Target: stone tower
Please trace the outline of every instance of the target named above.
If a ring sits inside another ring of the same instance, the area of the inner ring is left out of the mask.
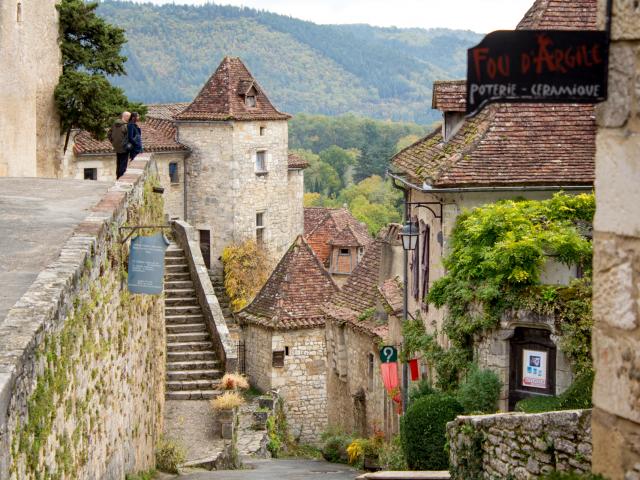
[[[239,58],[225,57],[215,72],[190,105],[175,117],[179,142],[191,146],[192,152],[186,163],[185,197],[187,205],[187,221],[200,231],[200,239],[205,255],[209,246],[210,267],[218,271],[221,265],[219,259],[225,246],[253,238],[267,249],[274,260],[279,259],[293,241],[303,230],[303,169],[295,162],[290,162],[288,151],[288,114],[279,112],[268,99],[265,93]]]

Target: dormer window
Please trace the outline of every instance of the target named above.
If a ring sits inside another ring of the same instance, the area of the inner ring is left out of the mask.
[[[256,107],[256,96],[254,95],[246,95],[245,98],[245,106],[252,108]]]

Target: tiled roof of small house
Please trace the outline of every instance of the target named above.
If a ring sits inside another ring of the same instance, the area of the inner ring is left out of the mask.
[[[148,110],[146,116],[147,119],[152,118],[163,120],[174,121],[176,115],[182,112],[190,103],[188,102],[180,102],[178,103],[156,104],[147,105]]]
[[[360,247],[365,246],[360,240],[350,225],[349,225],[333,237],[327,242],[331,245],[342,247]]]
[[[402,312],[403,308],[403,301],[404,297],[403,293],[403,284],[399,277],[385,280],[378,290],[388,309],[388,313],[395,314]]]
[[[175,116],[175,120],[212,121],[237,120],[286,120],[291,116],[278,111],[272,104],[264,92],[243,63],[238,57],[225,57],[194,100],[181,112]],[[247,106],[245,102],[245,96],[252,88],[255,92],[255,107]]]
[[[592,185],[595,177],[595,139],[596,129],[593,105],[551,104],[501,104],[491,104],[474,117],[465,121],[459,130],[445,144],[440,128],[398,153],[392,158],[392,169],[417,185],[425,183],[437,188],[483,186],[548,185]],[[596,0],[537,0],[518,27],[522,29],[548,28],[569,29],[596,29]]]
[[[445,112],[466,112],[466,80],[452,80],[450,81],[435,81],[433,85],[432,108]]]
[[[167,121],[149,118],[144,122],[139,123],[141,130],[143,145],[145,152],[172,152],[189,151],[188,147],[180,143],[176,139],[176,130],[172,123]],[[109,139],[99,140],[94,137],[88,132],[84,131],[80,131],[75,137],[73,150],[76,155],[97,154],[115,154]]]
[[[351,227],[351,230],[360,245],[365,247],[369,245],[373,240],[368,231],[367,227],[361,223],[345,208],[305,207],[304,212],[304,235],[306,240],[316,253],[322,262],[326,262],[329,258],[331,241],[348,227]]]
[[[288,168],[291,169],[304,169],[308,167],[309,163],[296,154],[292,153],[288,153]]]
[[[285,330],[311,328],[323,326],[325,322],[324,312],[321,307],[339,289],[302,236],[298,236],[276,267],[270,277],[250,305],[238,313],[242,322],[257,324],[268,328]]]

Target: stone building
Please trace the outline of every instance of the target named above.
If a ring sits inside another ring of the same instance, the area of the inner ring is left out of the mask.
[[[321,307],[338,289],[331,277],[302,236],[298,236],[283,257],[264,286],[252,302],[238,314],[244,337],[246,354],[246,371],[252,384],[264,391],[277,389],[285,400],[288,420],[294,436],[304,442],[317,443],[327,424],[326,356],[325,339],[325,319]]]
[[[0,2],[0,85],[0,144],[2,148],[0,155],[0,176],[23,177],[56,177],[59,173],[61,152],[59,119],[55,106],[54,91],[61,73],[61,55],[58,43],[59,28],[58,23],[58,14],[55,7],[56,0],[29,1],[25,0],[8,0]]]
[[[365,250],[373,241],[365,225],[356,220],[350,212],[345,208],[336,209],[320,207],[304,207],[304,235],[306,240],[331,274],[338,285],[343,285],[363,257]]]
[[[211,269],[220,270],[219,256],[227,245],[253,238],[267,249],[274,261],[280,258],[294,239],[303,232],[303,171],[307,163],[288,152],[288,114],[281,113],[273,106],[263,90],[239,58],[226,56],[192,102],[160,105],[150,105],[146,120],[141,126],[145,151],[154,152],[165,193],[166,212],[170,217],[185,220],[197,229],[205,260]],[[115,156],[108,141],[98,142],[84,131],[76,134],[73,152],[65,158],[64,169],[66,177],[111,180],[115,177]]]
[[[435,82],[432,106],[443,113],[444,126],[393,156],[390,173],[396,184],[405,189],[411,206],[409,216],[419,226],[420,238],[410,262],[410,312],[420,312],[427,328],[432,332],[435,327],[444,346],[447,341],[442,334],[443,310],[426,305],[423,300],[433,282],[444,275],[442,260],[447,250],[447,243],[458,215],[464,210],[505,199],[521,198],[537,200],[548,199],[557,191],[581,193],[593,191],[595,147],[595,119],[593,106],[587,105],[531,104],[491,104],[471,119],[465,120],[466,97],[465,82]],[[509,371],[515,367],[515,359],[510,356],[509,345],[517,341],[519,335],[532,335],[542,342],[556,361],[555,386],[552,393],[559,394],[573,381],[570,367],[560,349],[555,348],[557,337],[550,318],[518,314],[503,318],[499,330],[478,341],[478,359],[481,365],[491,367],[498,372],[504,385],[500,409],[507,409],[509,393]],[[517,29],[596,29],[596,0],[588,0],[568,2],[537,0],[519,24]],[[568,268],[550,261],[543,274],[542,283],[567,283],[578,274],[576,267]]]
[[[401,326],[403,293],[400,278],[402,266],[403,250],[398,236],[400,225],[389,225],[367,249],[361,261],[338,293],[323,307],[326,317],[328,419],[329,424],[363,436],[370,436],[376,431],[384,431],[388,438],[398,431],[397,406],[386,392],[381,375],[379,352],[381,344],[398,346],[401,342]]]
[[[638,86],[640,79],[640,64],[638,53],[640,46],[640,10],[637,3],[615,0],[613,6],[612,40],[609,64],[609,100],[597,107],[596,210],[594,241],[594,300],[593,307],[595,326],[593,335],[595,378],[593,401],[594,405],[592,424],[593,440],[593,470],[613,480],[630,480],[640,478],[640,320],[640,293],[638,286],[640,267],[640,171],[637,164],[640,154],[640,108]],[[599,0],[599,28],[605,29],[606,0]]]

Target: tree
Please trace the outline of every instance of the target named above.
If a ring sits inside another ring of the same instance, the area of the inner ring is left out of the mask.
[[[95,11],[99,3],[92,2],[86,3],[82,0],[62,0],[56,7],[60,16],[61,44],[63,71],[54,94],[61,119],[62,129],[68,134],[64,145],[66,150],[71,129],[77,128],[86,130],[99,139],[105,138],[106,130],[116,116],[125,110],[137,111],[144,116],[147,108],[138,103],[133,103],[128,100],[122,89],[112,86],[105,75],[125,75],[124,64],[127,58],[119,54],[126,40],[123,29],[112,26],[96,15]]]
[[[360,153],[357,149],[351,149],[347,150],[335,145],[333,145],[319,153],[320,159],[334,168],[342,181],[343,186],[347,185],[347,180],[346,178],[350,167],[357,165],[358,160]]]

